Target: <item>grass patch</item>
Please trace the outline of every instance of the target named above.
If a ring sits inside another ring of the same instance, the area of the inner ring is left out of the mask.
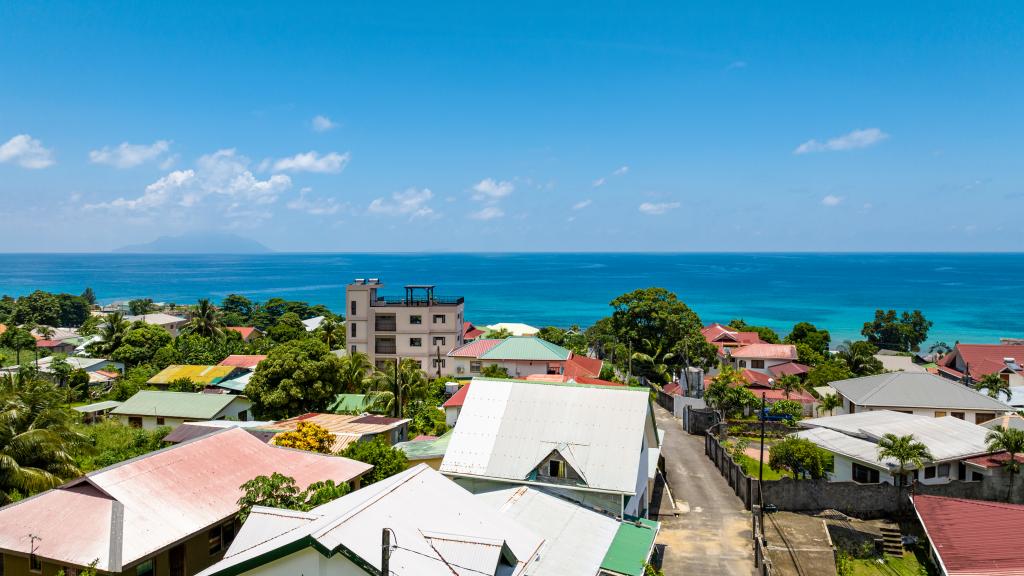
[[[928,575],[933,573],[925,562],[917,557],[917,553],[905,552],[902,557],[886,556],[882,562],[875,559],[850,559],[850,566],[853,570],[847,574],[851,576],[917,576]]]
[[[758,478],[759,466],[759,461],[745,455],[741,455],[738,462],[743,468],[746,474],[754,479]],[[772,480],[779,480],[787,474],[775,470],[768,466],[766,453],[766,460],[763,469],[763,478],[765,481]]]

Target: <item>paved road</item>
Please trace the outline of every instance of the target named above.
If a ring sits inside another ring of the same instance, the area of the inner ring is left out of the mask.
[[[688,575],[709,576],[713,575],[750,576],[754,573],[750,515],[711,462],[704,454],[704,439],[700,436],[692,436],[683,431],[680,421],[655,404],[656,417],[659,427],[667,432],[662,450],[670,489],[678,511],[678,516],[664,515],[671,507],[667,495],[662,499],[661,512],[662,529],[657,542],[666,545],[663,569],[667,576]]]

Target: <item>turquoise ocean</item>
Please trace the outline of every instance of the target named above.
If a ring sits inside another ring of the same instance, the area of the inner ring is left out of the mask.
[[[305,254],[277,253],[264,255],[38,254],[0,254],[0,294],[22,295],[37,289],[76,294],[91,286],[101,302],[146,297],[165,302],[190,303],[205,296],[216,300],[235,292],[261,301],[275,296],[324,304],[342,313],[345,284],[355,278],[380,277],[388,294],[400,295],[403,284],[435,284],[438,295],[466,297],[466,318],[475,323],[522,322],[534,325],[585,326],[610,313],[609,300],[620,294],[641,287],[660,286],[674,291],[707,322],[744,318],[748,323],[768,325],[784,333],[797,321],[808,321],[832,331],[834,341],[858,338],[861,325],[872,317],[875,308],[919,309],[935,323],[929,341],[996,342],[1001,337],[1024,337],[1024,254],[890,254],[738,253],[634,254],[630,253],[412,254]]]

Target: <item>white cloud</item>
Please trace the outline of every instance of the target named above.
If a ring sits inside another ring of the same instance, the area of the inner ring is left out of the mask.
[[[622,176],[628,173],[630,169],[628,165],[623,165],[616,169],[611,172],[609,176],[603,176],[594,180],[591,185],[595,188],[600,187],[607,183],[608,177],[617,177]]]
[[[604,176],[593,181],[592,185],[596,188],[602,186],[606,183],[606,179]]]
[[[194,169],[173,171],[147,186],[143,194],[135,198],[118,198],[109,202],[87,205],[89,209],[111,209],[127,212],[152,212],[172,206],[188,208],[198,205],[208,199],[225,201],[227,206],[217,206],[228,211],[228,215],[242,213],[238,211],[239,206],[264,205],[275,203],[279,194],[291,187],[292,183],[290,176],[276,173],[265,180],[257,179],[249,169],[249,159],[236,153],[235,149],[225,149],[198,158]]]
[[[629,172],[630,168],[626,165],[625,165],[618,168],[612,172],[613,177],[614,176],[620,176],[624,175]]]
[[[428,189],[409,188],[403,192],[396,192],[391,195],[391,199],[386,199],[382,197],[377,198],[370,203],[368,211],[372,213],[391,215],[408,215],[410,219],[430,217],[435,217],[436,213],[427,204],[433,197],[433,193]]]
[[[803,143],[794,150],[794,154],[798,155],[815,152],[828,151],[842,151],[870,147],[888,138],[888,134],[877,128],[853,130],[847,134],[830,139],[823,143],[813,139]]]
[[[496,201],[509,195],[514,191],[514,184],[508,181],[497,181],[492,178],[486,178],[473,186],[474,193],[473,197],[475,200]]]
[[[322,115],[317,115],[311,120],[312,129],[317,132],[325,132],[333,129],[338,126],[329,117]]]
[[[133,144],[125,142],[113,148],[106,146],[101,149],[89,151],[90,162],[98,164],[106,164],[120,169],[130,168],[158,158],[169,150],[170,142],[165,140],[158,140],[151,144]]]
[[[0,163],[14,162],[24,168],[31,169],[40,169],[48,167],[55,163],[52,151],[44,147],[41,142],[27,134],[21,134],[15,136],[0,146]]]
[[[496,206],[485,206],[480,210],[470,214],[470,217],[477,220],[490,220],[504,216],[504,211],[500,208]]]
[[[645,202],[640,204],[638,208],[640,212],[649,215],[660,215],[666,213],[666,212],[680,207],[680,202],[669,202],[657,203]]]
[[[311,199],[307,197],[307,193],[311,191],[309,188],[303,188],[300,192],[299,198],[293,200],[287,203],[287,207],[292,210],[301,211],[314,216],[331,215],[335,214],[342,208],[342,204],[338,203],[334,198],[318,199]]]
[[[581,210],[587,207],[592,203],[592,199],[585,199],[574,204],[572,207],[573,210]]]
[[[340,154],[331,152],[321,156],[315,150],[305,153],[301,153],[291,157],[279,159],[272,164],[273,170],[278,171],[327,173],[336,173],[341,171],[351,158],[349,153]]]
[[[842,202],[843,198],[841,197],[829,194],[822,198],[821,203],[826,206],[830,207],[834,207],[838,205]]]

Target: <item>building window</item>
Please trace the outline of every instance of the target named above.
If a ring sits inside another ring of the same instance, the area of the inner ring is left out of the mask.
[[[151,559],[143,562],[138,565],[136,569],[136,576],[153,576],[155,572],[154,569],[154,561]]]
[[[548,464],[549,471],[549,476],[555,478],[564,478],[566,474],[565,467],[562,461],[556,460],[550,460]]]
[[[433,323],[436,324],[445,324],[446,322],[446,315],[442,314],[437,314],[433,315]]]
[[[474,361],[470,361],[470,373],[478,373],[482,372],[482,361],[476,360]]]
[[[445,359],[443,358],[433,358],[432,361],[432,365],[434,368],[441,367],[441,368],[445,367]]]
[[[162,417],[157,417],[156,420],[157,425],[159,426],[163,426],[165,423],[165,419]]]
[[[350,337],[357,337],[357,325],[354,323],[350,323]]]
[[[747,365],[745,360],[739,360],[738,363],[738,367],[741,368],[746,368]]]
[[[979,413],[981,412],[975,414],[975,424],[981,424],[992,420],[997,416],[993,413]]]
[[[853,481],[864,484],[875,484],[879,483],[879,470],[861,465],[857,463],[852,463],[852,469]]]
[[[937,467],[937,477],[944,478],[949,477],[950,469],[950,465],[947,463],[943,464],[939,464]]]
[[[409,343],[410,347],[421,347],[422,345],[422,339],[417,337],[418,338],[410,338]]]
[[[935,418],[941,418],[947,416],[947,412],[945,411],[935,411],[934,414]]]
[[[765,365],[765,361],[763,360],[751,360],[751,368],[758,369],[764,369]]]
[[[422,323],[422,316],[420,315],[411,315],[410,318],[410,324],[415,325],[421,325]]]
[[[42,569],[41,562],[39,558],[34,553],[30,555],[30,564],[29,568],[31,572],[37,573],[41,573]]]
[[[65,576],[78,576],[79,573],[77,568],[73,567],[66,567],[63,569]]]
[[[356,345],[351,345],[350,350],[352,355],[356,354],[357,353],[357,349]]]
[[[133,428],[142,428],[142,417],[130,416],[128,419],[129,426]]]
[[[357,304],[355,300],[350,301],[350,316],[355,316],[357,313]]]
[[[235,534],[234,520],[232,520],[210,530],[208,534],[209,546],[209,554],[214,555],[228,548],[233,541]]]
[[[972,470],[971,481],[981,482],[984,478],[984,475],[978,472]]]
[[[433,345],[438,346],[444,346],[446,343],[446,338],[442,336],[437,336],[433,337]]]
[[[965,420],[965,413],[963,412],[951,412],[950,415],[955,418],[963,420]]]
[[[924,479],[934,479],[936,476],[936,466],[929,466],[924,469]]]

